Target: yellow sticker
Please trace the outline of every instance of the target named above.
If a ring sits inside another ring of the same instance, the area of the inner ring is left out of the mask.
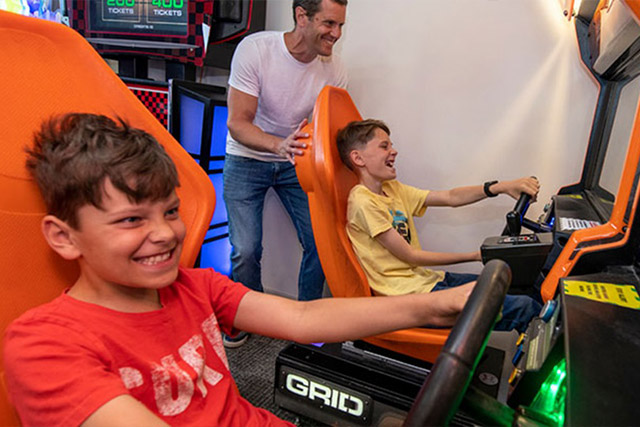
[[[566,194],[561,196],[571,198],[578,199],[583,199],[583,196],[579,194]]]
[[[634,286],[629,285],[580,281],[566,280],[563,281],[565,294],[577,296],[600,302],[608,303],[634,309],[640,309],[640,298]]]

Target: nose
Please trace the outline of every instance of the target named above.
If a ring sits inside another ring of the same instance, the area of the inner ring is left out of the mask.
[[[149,238],[152,242],[156,243],[160,243],[169,242],[176,239],[177,235],[176,231],[170,222],[163,218],[152,222],[149,234]]]
[[[335,38],[337,42],[337,40],[341,37],[342,32],[342,28],[340,25],[336,24],[337,25],[334,25],[331,31],[331,36]]]

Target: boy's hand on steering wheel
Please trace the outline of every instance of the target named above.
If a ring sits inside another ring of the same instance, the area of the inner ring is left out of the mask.
[[[528,177],[524,177],[514,180],[501,182],[504,186],[503,192],[509,195],[516,200],[520,197],[521,193],[529,194],[532,198],[532,203],[536,200],[538,193],[540,189],[540,185],[538,179],[533,176]]]

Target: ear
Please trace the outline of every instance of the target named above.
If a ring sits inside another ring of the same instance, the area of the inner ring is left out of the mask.
[[[74,243],[72,238],[73,228],[64,221],[52,215],[46,215],[43,219],[41,225],[42,231],[47,242],[53,250],[65,259],[72,260],[79,258],[81,253]]]
[[[349,153],[349,157],[351,161],[352,165],[356,166],[356,167],[360,168],[365,166],[365,162],[359,150],[353,150]]]
[[[295,9],[296,26],[299,27],[304,27],[308,21],[309,19],[307,13],[307,12],[303,7],[299,6],[298,5]]]

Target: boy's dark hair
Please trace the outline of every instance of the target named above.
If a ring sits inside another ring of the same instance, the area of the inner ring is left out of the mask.
[[[118,123],[106,116],[93,114],[71,113],[53,117],[43,123],[34,136],[34,147],[26,149],[28,155],[26,166],[34,177],[44,198],[49,213],[65,221],[74,228],[78,229],[77,212],[80,207],[89,204],[101,209],[105,178],[109,179],[114,187],[126,194],[132,201],[159,200],[170,196],[179,183],[177,171],[173,162],[156,139],[145,131],[131,127],[122,119],[118,117]]]
[[[292,4],[294,24],[297,24],[296,17],[296,8],[299,6],[306,10],[306,15],[311,19],[319,11],[321,6],[322,0],[293,0],[293,6]],[[347,7],[348,0],[330,0],[336,3]]]
[[[390,129],[383,121],[374,119],[366,119],[366,120],[350,122],[347,126],[340,130],[337,135],[337,146],[340,157],[342,161],[349,169],[354,170],[350,157],[350,153],[354,150],[361,148],[369,141],[373,138],[376,129],[380,129],[390,135]]]

